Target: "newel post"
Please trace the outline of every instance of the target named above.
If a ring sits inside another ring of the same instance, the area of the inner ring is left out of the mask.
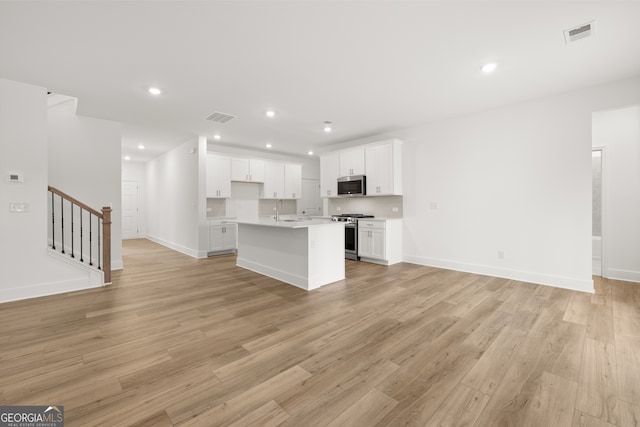
[[[112,207],[103,207],[102,209],[103,219],[102,223],[103,235],[103,264],[105,284],[111,283],[111,217]]]

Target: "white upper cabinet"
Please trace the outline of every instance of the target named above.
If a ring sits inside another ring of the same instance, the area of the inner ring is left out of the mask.
[[[401,151],[401,142],[398,140],[389,140],[374,146],[367,146],[365,150],[367,186],[367,196],[386,195],[402,195],[402,181],[401,166],[402,162]]]
[[[215,154],[208,154],[207,157],[206,182],[206,194],[207,198],[229,198],[231,194],[231,157]]]
[[[342,151],[329,152],[322,155],[320,159],[321,181],[321,197],[337,197],[337,179],[344,176],[365,175],[367,180],[366,189],[366,196],[402,195],[402,141],[397,139],[390,139],[360,146]]]
[[[340,177],[339,172],[339,155],[336,153],[330,153],[320,157],[321,183],[320,193],[321,197],[337,197],[337,179]]]
[[[340,152],[339,157],[339,177],[358,175],[365,175],[365,151],[363,147]]]
[[[278,199],[285,198],[284,181],[285,181],[284,170],[284,163],[271,161],[265,161],[265,171],[263,193],[263,199]]]
[[[285,164],[284,168],[284,190],[285,198],[290,199],[301,199],[302,181],[302,169],[301,165],[297,164]]]
[[[235,157],[213,153],[207,153],[207,179],[206,192],[207,198],[231,198],[231,181],[262,183],[262,199],[300,199],[302,191],[302,165],[262,159]]]
[[[264,182],[265,170],[265,161],[261,159],[243,158],[239,158],[233,157],[231,163],[231,181],[252,182]]]
[[[301,198],[302,177],[302,166],[299,164],[286,164],[281,162],[265,161],[265,175],[262,199],[297,199]]]

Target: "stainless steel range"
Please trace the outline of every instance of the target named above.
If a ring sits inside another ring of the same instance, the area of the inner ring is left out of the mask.
[[[358,219],[367,218],[374,218],[374,215],[356,214],[341,214],[341,215],[332,215],[332,221],[338,221],[345,222],[345,259],[359,260],[358,253]]]

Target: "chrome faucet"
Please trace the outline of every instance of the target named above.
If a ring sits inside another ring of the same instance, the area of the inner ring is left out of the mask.
[[[279,215],[278,202],[280,202],[280,209],[282,206],[282,201],[281,199],[277,199],[275,205],[276,203],[275,209],[276,207],[276,212],[275,219],[277,223],[279,220]]]

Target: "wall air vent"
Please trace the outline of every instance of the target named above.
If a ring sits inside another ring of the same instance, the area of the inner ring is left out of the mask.
[[[589,22],[570,29],[564,30],[565,42],[567,45],[581,39],[589,37],[593,35],[595,31],[595,21]]]
[[[210,116],[205,117],[205,120],[212,121],[212,122],[224,124],[233,119],[237,117],[236,116],[216,111],[209,115]]]

